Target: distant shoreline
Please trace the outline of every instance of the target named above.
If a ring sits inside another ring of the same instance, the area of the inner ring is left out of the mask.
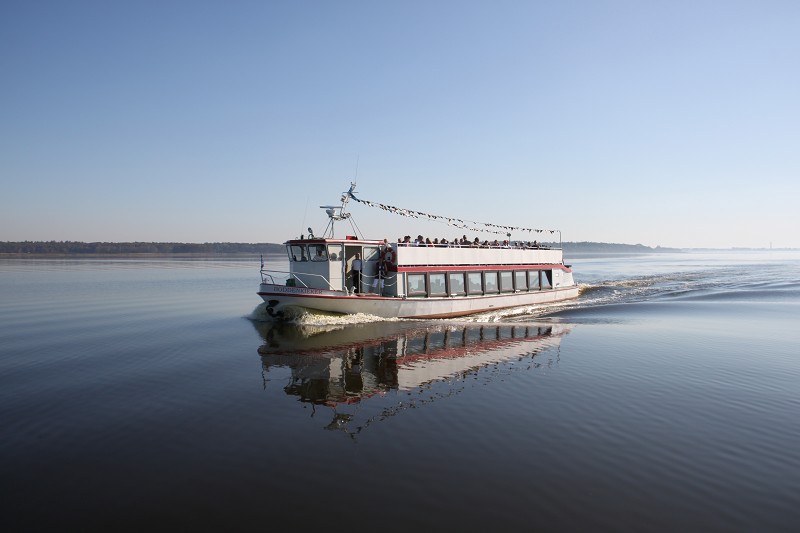
[[[124,259],[165,258],[206,259],[221,258],[219,259],[253,258],[258,259],[259,255],[275,254],[284,252],[267,251],[262,254],[247,252],[207,253],[154,253],[144,252],[122,253],[10,253],[0,252],[0,258],[23,258],[78,259],[82,258],[103,259]]]
[[[31,258],[38,257],[65,258],[88,257],[124,258],[149,257],[181,257],[188,258],[217,257],[221,258],[254,257],[264,254],[285,253],[284,245],[276,243],[181,243],[159,242],[118,242],[34,241],[23,241],[19,242],[0,242],[0,257]],[[738,247],[726,248],[684,248],[650,247],[639,244],[602,243],[598,242],[562,242],[565,255],[633,255],[662,253],[716,252],[771,251],[799,251],[795,248],[742,248]],[[547,245],[557,247],[558,243],[541,243]]]

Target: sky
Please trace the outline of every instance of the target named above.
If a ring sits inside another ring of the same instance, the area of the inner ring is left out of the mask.
[[[283,242],[313,229],[319,236],[329,221],[319,206],[336,204],[354,180],[358,198],[426,213],[491,224],[559,230],[564,241],[592,241],[674,247],[800,247],[800,2],[771,0],[415,1],[91,1],[3,0],[0,13],[0,241]],[[350,203],[352,218],[366,238],[494,236]],[[339,222],[336,237],[354,233],[349,224]],[[529,232],[512,232],[512,239],[530,239]]]

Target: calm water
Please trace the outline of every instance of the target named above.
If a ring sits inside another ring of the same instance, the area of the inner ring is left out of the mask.
[[[300,530],[463,531],[601,530],[620,531],[798,531],[800,523],[800,253],[765,252],[569,258],[584,289],[578,302],[450,321],[396,321],[310,316],[291,326],[268,322],[256,296],[259,262],[232,260],[0,260],[0,460],[4,530],[263,530],[289,526]]]

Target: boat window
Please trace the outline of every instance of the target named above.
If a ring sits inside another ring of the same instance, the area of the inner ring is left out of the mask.
[[[467,275],[467,282],[468,292],[471,294],[478,294],[482,293],[482,276],[480,272],[468,272]]]
[[[447,335],[446,340],[446,347],[460,347],[465,345],[466,328],[460,329],[446,330]]]
[[[509,271],[500,272],[500,290],[503,292],[513,292],[514,289],[513,284],[513,272]]]
[[[327,261],[328,259],[326,246],[323,244],[317,244],[311,245],[309,247],[311,254],[311,259],[314,261]]]
[[[379,258],[379,247],[363,247],[363,257],[364,261],[371,261],[376,262]]]
[[[449,288],[449,295],[465,295],[464,272],[453,273],[452,272],[448,274]]]
[[[477,328],[469,328],[467,332],[467,339],[465,344],[476,344],[483,340],[484,340],[484,329],[482,325],[481,327]]]
[[[518,290],[527,290],[527,286],[526,273],[525,271],[516,271],[514,272],[516,288]]]
[[[552,288],[552,278],[553,270],[543,270],[541,278],[542,284],[542,289],[548,289]]]
[[[440,296],[446,295],[445,273],[433,273],[429,275],[430,291],[431,295]]]
[[[485,293],[495,293],[499,292],[498,283],[498,272],[485,272],[484,274],[485,282],[484,280]]]
[[[407,278],[408,286],[408,292],[409,296],[426,296],[427,294],[425,282],[425,274],[408,274]]]
[[[291,245],[289,248],[290,261],[308,261],[308,256],[307,251],[305,245]]]
[[[426,349],[426,340],[424,336],[413,336],[408,339],[406,347],[405,355],[412,355],[425,353]]]
[[[540,272],[536,270],[531,270],[533,271],[528,271],[529,286],[530,290],[540,290]]]
[[[331,261],[336,261],[341,259],[342,255],[342,245],[338,244],[329,244],[328,249],[329,257]]]
[[[442,350],[446,345],[445,332],[435,331],[431,331],[427,336],[427,348],[426,352],[429,353]]]

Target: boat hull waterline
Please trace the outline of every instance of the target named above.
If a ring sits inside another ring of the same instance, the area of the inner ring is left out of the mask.
[[[269,316],[280,318],[292,315],[293,311],[304,310],[343,314],[363,314],[386,318],[416,318],[420,319],[461,317],[480,313],[533,305],[554,303],[577,298],[579,294],[579,287],[573,286],[533,292],[456,298],[450,297],[408,298],[386,297],[375,294],[350,294],[344,291],[335,291],[298,287],[289,287],[272,284],[261,284],[258,294],[265,301]]]

